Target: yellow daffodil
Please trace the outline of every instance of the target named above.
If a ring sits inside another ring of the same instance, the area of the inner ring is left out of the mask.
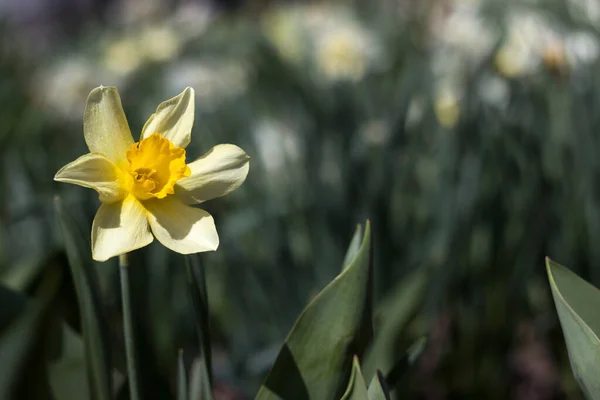
[[[188,87],[179,95],[160,104],[143,127],[139,142],[134,142],[116,88],[99,86],[90,93],[84,112],[84,137],[90,152],[65,166],[56,173],[55,180],[75,184],[96,190],[102,203],[94,219],[91,237],[93,259],[100,261],[146,246],[153,241],[153,235],[166,247],[179,253],[186,254],[217,250],[219,239],[212,216],[204,210],[190,206],[230,193],[243,183],[249,170],[249,158],[243,150],[232,144],[217,145],[195,161],[187,164],[185,147],[190,143],[194,114],[194,90]]]

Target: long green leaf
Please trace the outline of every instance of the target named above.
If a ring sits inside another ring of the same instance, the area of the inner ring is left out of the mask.
[[[206,362],[200,357],[194,360],[191,370],[189,400],[212,400],[212,392],[209,374],[206,368]]]
[[[573,373],[583,391],[589,399],[596,400],[600,399],[600,303],[600,290],[588,283],[566,268],[546,258],[547,271],[556,307],[565,338]]]
[[[188,400],[188,393],[186,372],[185,367],[183,355],[183,350],[180,350],[178,354],[178,368],[177,379],[178,383],[177,390],[177,400]]]
[[[367,388],[362,374],[360,368],[358,357],[355,356],[353,360],[352,369],[350,380],[347,388],[341,400],[368,400],[368,395]]]
[[[372,338],[372,278],[371,237],[370,223],[367,222],[361,246],[352,262],[327,286],[321,291],[305,309],[296,322],[290,333],[256,399],[260,400],[277,398],[290,399],[330,399],[339,398],[345,390],[350,374],[350,367],[353,354],[361,357]]]
[[[108,327],[106,318],[103,314],[100,302],[98,283],[90,256],[91,254],[89,244],[83,238],[87,236],[79,233],[75,224],[65,211],[59,198],[55,198],[55,206],[62,228],[63,237],[79,305],[84,342],[86,361],[91,397],[98,400],[108,400],[112,398],[112,373]]]
[[[47,346],[47,339],[52,330],[50,326],[55,317],[54,307],[62,279],[62,271],[58,268],[50,268],[43,274],[42,279],[35,293],[35,300],[27,304],[24,310],[0,335],[0,399],[26,398],[31,399],[53,399],[48,382],[46,363],[46,358],[49,353]]]
[[[377,313],[381,318],[381,324],[377,327],[374,341],[364,360],[363,368],[364,374],[368,379],[374,376],[376,369],[380,369],[388,374],[396,361],[394,348],[408,323],[422,304],[429,282],[430,270],[426,268],[419,268],[402,281],[392,290],[391,294],[378,309]]]
[[[349,246],[345,255],[343,265],[343,269],[344,269],[351,264],[359,250],[362,242],[363,234],[362,225],[358,224]]]
[[[61,333],[63,344],[63,350],[60,358],[53,362],[49,363],[49,383],[57,400],[65,400],[70,399],[87,400],[91,399],[85,359],[85,347],[82,338],[68,325],[63,323],[61,329]]]
[[[21,311],[25,308],[27,302],[27,298],[24,294],[10,289],[1,284],[0,285],[0,332],[11,323],[12,320],[18,316]]]
[[[390,394],[386,384],[386,380],[381,371],[379,369],[371,381],[368,387],[368,400],[390,400]]]

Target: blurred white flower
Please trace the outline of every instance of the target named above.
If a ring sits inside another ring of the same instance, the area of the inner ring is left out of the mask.
[[[368,68],[370,61],[373,57],[373,53],[376,49],[372,39],[365,31],[355,26],[347,25],[325,30],[318,38],[316,44],[316,60],[318,68],[325,77],[332,80],[358,80],[362,79]]]
[[[81,57],[68,56],[59,60],[56,64],[42,69],[40,73],[34,80],[34,87],[36,91],[36,98],[38,90],[42,106],[59,116],[68,120],[80,120],[83,110],[83,106],[90,90],[96,85],[98,80],[102,78],[100,73],[91,60]]]
[[[292,63],[300,63],[307,55],[308,47],[304,39],[308,33],[304,24],[305,21],[303,12],[303,8],[296,6],[287,6],[285,7],[275,7],[264,14],[261,22],[264,33],[284,59]]]
[[[170,26],[165,24],[166,25],[149,25],[142,30],[139,39],[140,45],[142,46],[145,57],[150,60],[162,62],[167,61],[175,57],[180,51],[182,44],[181,38],[177,31]]]
[[[418,125],[422,120],[426,110],[426,103],[425,99],[423,95],[416,95],[412,97],[409,103],[406,117],[405,128],[410,129]]]
[[[460,104],[460,97],[456,89],[441,86],[437,91],[434,101],[434,112],[441,126],[447,128],[451,128],[455,126],[459,120],[461,111]]]
[[[285,179],[289,171],[289,167],[301,159],[302,153],[297,132],[290,126],[283,121],[271,118],[263,118],[252,128],[252,133],[258,152],[259,159],[267,172],[272,178],[279,179]]]
[[[518,10],[508,15],[508,31],[505,43],[495,56],[495,62],[499,72],[508,77],[513,77],[530,74],[536,71],[542,62],[551,63],[560,62],[560,48],[562,48],[562,40],[559,33],[542,14],[532,11]]]
[[[508,104],[510,92],[510,88],[506,80],[498,76],[490,75],[482,78],[479,83],[478,90],[479,97],[487,104],[502,109],[506,108]]]
[[[371,68],[381,64],[383,57],[381,45],[373,33],[364,27],[352,14],[346,7],[321,4],[295,6],[277,7],[266,13],[262,23],[265,34],[285,59],[290,62],[298,64],[305,62],[312,62],[312,66],[319,76],[331,81],[344,80],[360,80]]]
[[[174,59],[179,53],[183,45],[182,37],[174,27],[166,23],[160,24],[144,25],[137,27],[135,31],[126,33],[119,37],[108,40],[105,46],[102,62],[103,66],[111,73],[120,78],[125,78],[136,72],[145,64],[151,62],[165,62]]]
[[[565,40],[565,45],[568,59],[571,65],[576,66],[582,64],[591,64],[598,60],[600,53],[600,44],[597,36],[587,32],[576,32],[568,34]]]
[[[113,41],[108,44],[105,50],[103,62],[104,67],[110,72],[119,77],[127,76],[134,72],[143,64],[145,55],[136,37],[132,36],[124,36]]]
[[[391,128],[388,121],[381,119],[371,119],[361,126],[359,130],[360,135],[364,144],[375,146],[380,146],[384,145],[388,142],[391,137]]]
[[[247,89],[249,77],[249,70],[243,63],[232,60],[186,60],[173,65],[168,68],[165,75],[165,83],[168,91],[178,90],[183,87],[188,86],[197,87],[198,107],[207,111],[212,111],[224,101],[237,97],[244,93]]]
[[[432,23],[430,24],[435,42],[436,47],[443,47],[457,54],[461,59],[462,63],[476,64],[482,61],[491,51],[494,44],[498,37],[498,33],[488,21],[484,20],[481,11],[480,2],[473,0],[455,0],[449,4],[446,3],[440,4],[440,7],[450,7],[450,12],[439,10],[434,11]]]
[[[591,24],[596,25],[600,24],[600,2],[597,0],[567,0],[566,3],[571,15],[580,20]]]
[[[171,23],[175,26],[177,26],[180,33],[184,40],[196,38],[206,31],[210,22],[214,16],[214,12],[206,3],[192,3],[190,2],[180,5],[177,9],[171,19]]]

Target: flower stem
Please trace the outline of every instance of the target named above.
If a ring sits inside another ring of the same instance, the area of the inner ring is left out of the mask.
[[[129,383],[130,395],[130,400],[139,400],[139,392],[137,371],[136,358],[136,351],[135,347],[131,300],[129,273],[129,267],[127,254],[119,255],[119,264],[121,287],[124,333],[126,355],[128,379]]]

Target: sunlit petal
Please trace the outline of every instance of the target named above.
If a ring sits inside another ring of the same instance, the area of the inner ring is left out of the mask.
[[[111,161],[119,166],[127,164],[126,151],[134,142],[123,110],[118,92],[115,87],[105,87],[101,86],[91,91],[88,97],[84,113],[84,136],[90,152],[102,154]]]
[[[212,216],[203,210],[186,205],[176,198],[171,196],[164,199],[147,201],[145,205],[149,212],[149,220],[152,231],[158,240],[169,249],[182,254],[188,254],[216,250],[219,244],[219,239]]]
[[[155,133],[159,133],[178,147],[184,148],[191,142],[191,132],[194,120],[195,97],[195,93],[193,89],[188,86],[181,94],[162,103],[158,106],[156,112],[150,116],[143,128],[140,140],[144,139]]]
[[[115,202],[123,199],[128,194],[122,183],[122,171],[101,154],[90,153],[80,157],[62,168],[57,172],[54,178],[57,181],[75,184],[96,190],[99,194],[100,201],[105,202]]]
[[[125,200],[110,204],[104,202],[99,209],[94,220],[92,228],[92,254],[94,259],[98,261],[105,261],[110,258],[145,246],[149,244],[153,241],[153,237],[149,229],[146,210],[133,196],[129,196]]]
[[[231,144],[222,144],[214,147],[200,158],[189,164],[191,171],[191,175],[178,181],[175,187],[175,194],[184,202],[188,204],[195,204],[225,195],[239,187],[245,180],[249,170],[249,158],[245,152],[240,148]]]

